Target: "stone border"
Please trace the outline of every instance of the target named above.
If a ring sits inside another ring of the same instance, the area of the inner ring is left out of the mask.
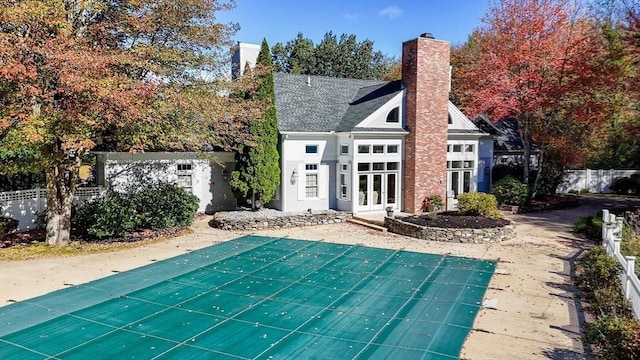
[[[511,222],[510,224],[501,227],[476,229],[466,228],[442,228],[422,226],[400,220],[396,218],[385,217],[384,226],[391,232],[424,240],[445,242],[466,243],[494,243],[509,240],[515,237],[515,223]]]
[[[345,223],[349,215],[347,212],[329,210],[325,211],[315,211],[311,213],[304,213],[275,215],[233,218],[232,212],[217,212],[209,222],[210,227],[219,228],[225,230],[259,230],[289,228],[296,227],[318,225],[340,223]]]

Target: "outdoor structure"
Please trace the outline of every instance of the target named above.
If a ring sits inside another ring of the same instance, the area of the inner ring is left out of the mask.
[[[459,193],[487,190],[487,169],[491,168],[489,155],[480,157],[480,140],[489,135],[480,130],[448,100],[450,85],[450,43],[435,39],[429,34],[424,34],[403,44],[402,67],[402,81],[387,82],[278,73],[274,74],[276,107],[281,148],[281,185],[270,206],[285,211],[322,210],[333,209],[350,212],[354,214],[391,209],[414,213],[421,211],[423,199],[429,195],[436,194],[452,203]],[[240,46],[233,59],[246,58]]]
[[[229,175],[234,166],[234,154],[229,152],[214,152],[202,153],[180,152],[157,152],[139,153],[117,152],[96,153],[97,160],[96,169],[98,184],[119,191],[123,191],[131,187],[135,188],[159,181],[175,183],[199,198],[200,202],[198,212],[209,213],[225,210],[236,210],[236,201],[229,183]]]
[[[506,165],[523,164],[524,149],[520,135],[518,126],[516,122],[508,119],[501,119],[494,122],[485,115],[475,117],[474,122],[477,127],[484,132],[492,135],[493,159],[493,165]],[[531,153],[531,166],[536,169],[538,165],[538,159],[539,149],[536,144],[532,144]]]

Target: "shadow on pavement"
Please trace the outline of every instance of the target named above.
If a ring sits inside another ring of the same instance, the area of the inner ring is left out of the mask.
[[[581,217],[590,216],[594,216],[599,211],[603,209],[609,209],[624,208],[634,206],[640,207],[640,198],[609,197],[587,196],[580,196],[580,205],[577,207],[565,209],[519,214],[507,215],[507,218],[514,221],[518,224],[529,225],[550,232],[564,232],[571,233],[573,224]]]

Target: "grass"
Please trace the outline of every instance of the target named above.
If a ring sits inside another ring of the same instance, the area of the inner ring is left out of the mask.
[[[79,256],[100,253],[107,253],[142,247],[151,244],[162,242],[169,239],[191,233],[192,229],[184,229],[173,234],[154,236],[136,241],[88,242],[73,242],[67,245],[59,246],[52,246],[48,245],[43,242],[36,242],[25,245],[21,245],[0,249],[0,262],[17,261],[48,258],[53,258]]]

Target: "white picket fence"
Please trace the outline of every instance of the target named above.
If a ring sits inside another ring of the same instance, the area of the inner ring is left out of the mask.
[[[603,210],[603,220],[602,235],[603,241],[607,254],[616,259],[623,269],[621,276],[622,289],[625,296],[630,302],[635,317],[640,320],[640,281],[635,272],[635,256],[622,256],[620,248],[623,224],[623,218],[610,214],[608,210]]]
[[[0,192],[0,207],[2,214],[19,220],[18,231],[26,231],[36,228],[36,214],[46,209],[46,189],[40,188],[35,189],[7,192]],[[77,189],[74,199],[74,203],[79,203],[99,197],[104,193],[104,188],[100,187],[82,187]]]

